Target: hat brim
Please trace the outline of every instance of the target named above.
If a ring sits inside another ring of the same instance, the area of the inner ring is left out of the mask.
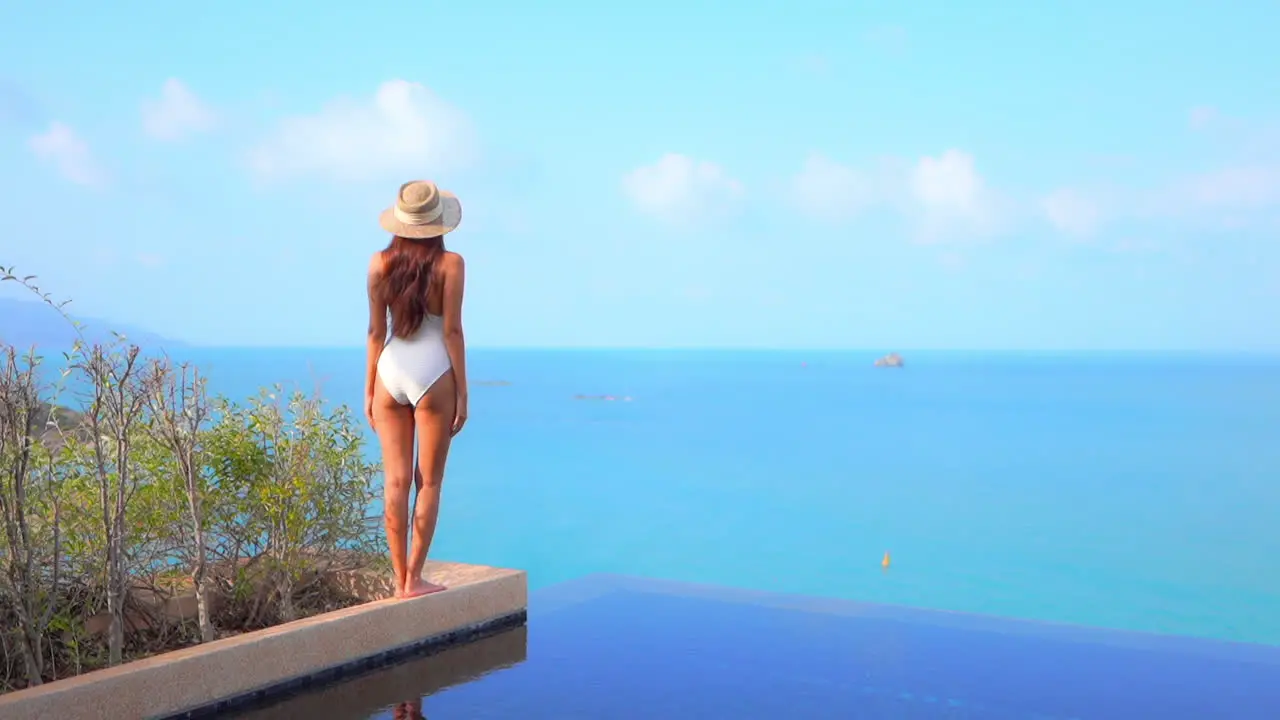
[[[443,206],[441,216],[433,224],[421,225],[410,225],[399,220],[394,213],[394,207],[390,207],[383,211],[380,217],[380,224],[383,229],[392,234],[411,239],[422,239],[442,236],[456,229],[460,223],[462,214],[461,203],[454,194],[440,190],[440,200]]]

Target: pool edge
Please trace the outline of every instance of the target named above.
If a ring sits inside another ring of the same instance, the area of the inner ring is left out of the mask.
[[[444,592],[408,600],[381,600],[148,658],[0,696],[0,717],[11,720],[57,717],[63,719],[208,717],[218,712],[260,702],[404,658],[467,642],[526,622],[528,599],[527,575],[524,571],[454,563],[432,562],[427,571],[432,580],[450,588]]]
[[[1238,661],[1280,666],[1280,645],[1220,638],[1091,625],[1019,616],[1010,616],[841,598],[700,582],[611,573],[594,573],[534,590],[531,594],[529,610],[532,616],[574,609],[575,605],[618,592],[679,596],[724,603],[745,604],[780,610],[921,624],[959,630],[1018,635],[1065,642],[1095,644],[1166,653],[1170,652]]]

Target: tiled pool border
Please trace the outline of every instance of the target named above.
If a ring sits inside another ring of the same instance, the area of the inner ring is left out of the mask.
[[[243,707],[247,707],[379,667],[491,635],[525,623],[528,598],[527,575],[522,571],[449,563],[432,563],[427,572],[432,580],[447,585],[448,591],[409,600],[381,600],[177,651],[0,696],[0,716],[8,720],[115,718],[200,718]]]
[[[322,682],[299,692],[290,691],[230,709],[229,716],[249,720],[273,720],[277,718],[369,718],[387,709],[476,681],[487,675],[520,665],[527,660],[529,629],[527,625],[518,625],[505,629],[499,629],[448,647],[430,648],[417,655],[398,659],[381,667],[359,670],[326,683]]]
[[[213,717],[226,712],[244,710],[287,698],[306,691],[321,688],[412,659],[431,655],[459,645],[478,641],[521,626],[526,622],[527,616],[524,611],[483,623],[479,623],[369,656],[355,659],[313,673],[279,682],[228,698],[169,715],[159,716],[157,720],[199,719]]]

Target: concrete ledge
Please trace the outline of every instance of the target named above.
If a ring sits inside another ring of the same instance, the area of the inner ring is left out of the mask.
[[[526,574],[520,571],[451,563],[431,562],[424,575],[449,588],[444,592],[408,600],[382,600],[165,654],[0,696],[0,719],[23,720],[56,717],[62,720],[123,720],[205,716],[320,683],[416,654],[474,639],[524,622],[528,594]]]

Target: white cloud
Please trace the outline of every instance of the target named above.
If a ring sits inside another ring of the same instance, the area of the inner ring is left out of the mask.
[[[695,284],[684,287],[683,290],[677,293],[681,298],[693,301],[703,301],[712,297],[713,293],[711,289],[705,285],[699,284]]]
[[[1082,238],[1097,235],[1104,224],[1154,223],[1184,230],[1223,231],[1270,228],[1280,219],[1280,164],[1251,163],[1236,165],[1225,165],[1204,172],[1189,174],[1146,187],[1120,184],[1108,186],[1104,192],[1083,192],[1078,189],[1062,188],[1039,200],[1039,211],[1062,234]]]
[[[806,160],[800,171],[791,181],[791,191],[793,199],[800,210],[808,215],[825,220],[844,220],[856,215],[874,203],[876,199],[873,181],[866,174],[817,154],[812,154]]]
[[[972,214],[978,210],[983,189],[982,181],[976,173],[972,156],[959,150],[948,150],[938,157],[925,156],[919,159],[912,174],[911,188],[915,197],[926,207],[942,213],[961,215]]]
[[[1280,226],[1280,123],[1247,122],[1227,115],[1208,105],[1190,109],[1186,120],[1192,128],[1226,136],[1235,162],[1228,160],[1216,168],[1144,187],[1114,180],[1091,190],[1063,186],[1041,197],[1019,199],[988,186],[971,154],[953,147],[937,155],[913,159],[890,158],[868,167],[849,167],[817,154],[810,155],[789,183],[789,200],[805,215],[826,220],[847,220],[870,208],[888,208],[900,214],[912,228],[914,241],[923,242],[977,238],[1002,233],[1014,223],[1034,215],[1066,235],[1082,238],[1096,235],[1103,226],[1118,221],[1175,222],[1216,229],[1269,228]],[[1095,158],[1094,164],[1115,178],[1138,164],[1134,157]]]
[[[282,120],[276,132],[250,151],[248,158],[251,169],[261,177],[274,178],[304,175],[318,175],[337,180],[359,180],[399,173],[433,176],[466,163],[470,158],[472,138],[469,124],[461,111],[444,101],[423,85],[402,80],[391,80],[380,85],[371,99],[338,98],[315,114],[291,117]]]
[[[995,230],[997,225],[997,201],[976,170],[973,156],[957,149],[950,149],[936,157],[925,156],[919,159],[912,170],[909,183],[912,197],[917,207],[920,239],[930,241],[958,235],[987,234]]]
[[[908,44],[908,34],[904,27],[896,25],[878,25],[865,32],[863,36],[865,42],[874,48],[886,53],[900,53],[906,51]]]
[[[988,188],[977,170],[972,155],[952,148],[935,157],[925,156],[913,162],[889,159],[881,162],[868,172],[848,167],[819,156],[810,156],[800,171],[792,180],[793,200],[802,211],[812,216],[825,219],[847,219],[868,208],[883,205],[897,209],[912,225],[916,240],[928,242],[990,234],[1000,229],[1003,207],[1000,198]]]
[[[1226,155],[1216,168],[1190,174],[1148,192],[1140,209],[1145,216],[1190,220],[1222,229],[1272,228],[1280,221],[1280,124],[1275,117],[1248,118],[1229,115],[1212,106],[1198,106],[1189,110],[1188,121],[1193,129],[1212,133],[1219,140]]]
[[[1116,204],[1118,214],[1140,220],[1173,221],[1197,227],[1224,230],[1271,227],[1280,217],[1280,164],[1247,163],[1224,165],[1212,170],[1186,175],[1161,185],[1130,194],[1125,202]]]
[[[1233,210],[1256,210],[1280,204],[1280,167],[1262,166],[1237,166],[1224,168],[1194,177],[1185,186],[1185,192],[1194,203],[1207,208]]]
[[[622,186],[624,192],[639,210],[672,224],[688,224],[706,220],[723,214],[731,210],[743,193],[743,185],[714,163],[696,160],[682,154],[668,153],[652,164],[637,168],[624,176]]]
[[[136,254],[136,259],[138,263],[147,268],[154,269],[164,265],[165,261],[162,256],[154,253],[147,253],[145,252]]]
[[[1221,119],[1221,115],[1215,107],[1209,106],[1198,106],[1191,108],[1188,114],[1188,123],[1192,129],[1201,130],[1209,127]]]
[[[1080,192],[1072,189],[1064,188],[1055,191],[1041,200],[1041,209],[1048,220],[1058,231],[1064,234],[1077,237],[1087,237],[1094,233],[1101,219],[1101,214],[1097,203]]]
[[[28,142],[29,147],[34,154],[44,161],[53,165],[63,177],[74,183],[87,186],[101,185],[105,180],[105,176],[92,156],[88,144],[75,133],[73,129],[63,123],[54,121],[46,132],[31,137]]]
[[[832,69],[831,62],[826,56],[821,54],[812,53],[798,57],[794,62],[796,69],[803,73],[816,76],[826,76],[830,74]]]
[[[196,133],[208,131],[213,127],[215,120],[213,111],[179,80],[170,78],[162,85],[160,98],[143,100],[141,107],[142,122],[145,132],[153,138],[164,141],[178,141]]]

